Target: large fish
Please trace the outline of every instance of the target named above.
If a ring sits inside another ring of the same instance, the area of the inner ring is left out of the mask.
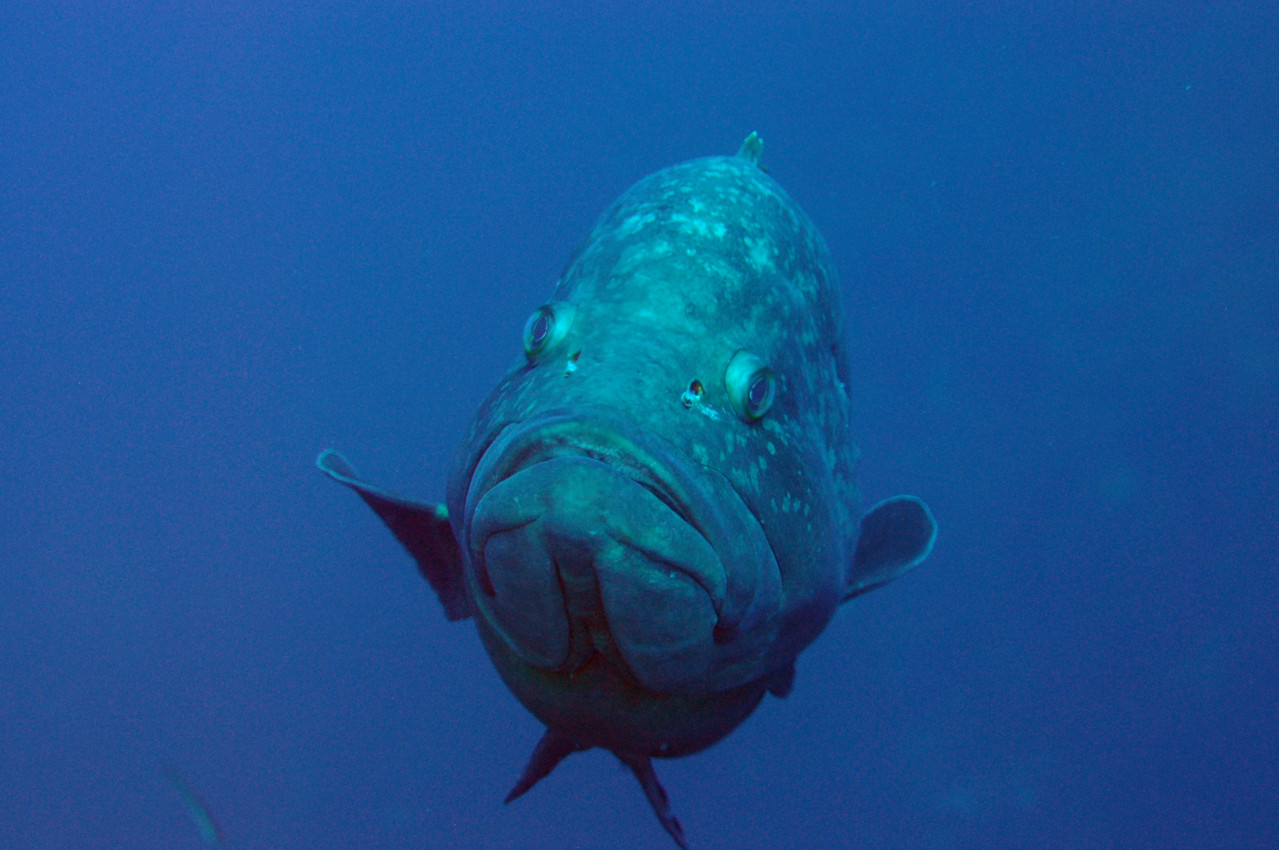
[[[796,656],[822,631],[841,602],[891,580],[922,560],[932,548],[936,526],[924,503],[910,496],[892,497],[860,516],[838,287],[824,241],[807,216],[758,165],[762,144],[752,133],[736,156],[702,158],[667,168],[640,181],[607,211],[568,264],[549,302],[535,310],[523,328],[523,357],[484,402],[451,465],[446,507],[404,499],[367,484],[332,450],[319,456],[319,468],[360,494],[410,552],[451,619],[474,618],[484,645],[507,687],[548,728],[507,801],[525,792],[569,753],[602,746],[634,771],[661,823],[681,847],[687,846],[649,759],[692,754],[721,739],[749,715],[767,692],[783,697],[791,687]]]

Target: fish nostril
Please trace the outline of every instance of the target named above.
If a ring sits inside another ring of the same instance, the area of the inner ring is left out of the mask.
[[[681,395],[681,402],[685,408],[690,409],[700,402],[704,393],[704,386],[701,381],[695,378],[690,383],[688,389]]]

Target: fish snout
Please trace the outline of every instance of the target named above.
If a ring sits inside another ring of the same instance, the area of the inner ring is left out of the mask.
[[[727,573],[714,547],[693,525],[649,487],[605,463],[589,457],[569,455],[540,460],[501,479],[469,506],[467,544],[478,587],[477,608],[514,652],[527,663],[547,671],[570,673],[598,654],[622,667],[643,687],[660,692],[685,692],[703,687],[717,660],[716,629],[727,592]]]

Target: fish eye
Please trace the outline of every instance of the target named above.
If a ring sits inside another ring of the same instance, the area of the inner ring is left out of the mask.
[[[528,353],[535,353],[543,348],[552,331],[554,316],[547,308],[541,308],[531,316],[526,325],[525,332],[525,348]]]
[[[523,332],[523,342],[525,353],[531,362],[555,346],[567,333],[572,324],[575,311],[572,305],[565,302],[552,302],[540,307],[532,313],[526,321]]]
[[[733,355],[726,370],[725,381],[730,401],[736,413],[746,422],[753,422],[764,416],[774,403],[776,389],[776,378],[766,362],[756,354],[745,350],[740,350]]]

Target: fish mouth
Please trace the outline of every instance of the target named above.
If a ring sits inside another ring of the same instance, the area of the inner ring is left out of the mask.
[[[601,405],[552,409],[499,431],[478,458],[466,493],[460,541],[467,553],[477,610],[521,659],[543,670],[568,673],[601,653],[642,686],[658,692],[690,692],[734,687],[750,679],[751,660],[758,655],[759,641],[751,638],[780,605],[780,570],[761,525],[726,479],[616,410]]]

